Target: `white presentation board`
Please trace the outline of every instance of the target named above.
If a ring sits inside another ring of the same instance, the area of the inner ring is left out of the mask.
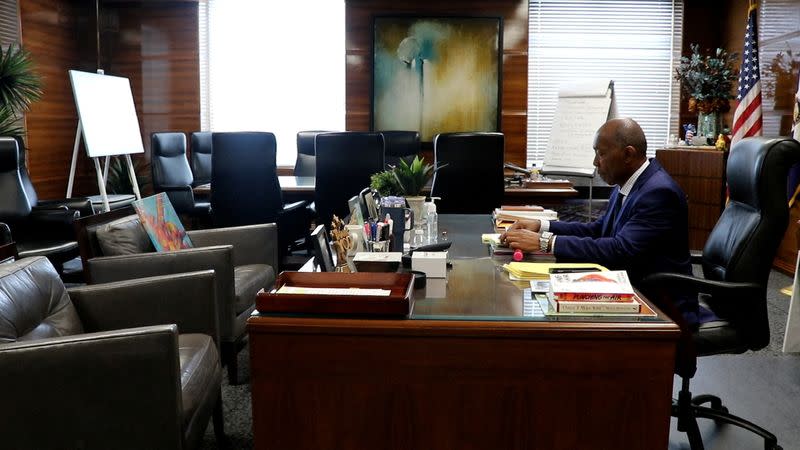
[[[565,174],[592,176],[595,169],[593,165],[594,154],[593,139],[598,128],[615,115],[615,106],[613,100],[613,81],[604,80],[586,80],[563,84],[559,90],[556,112],[543,163],[542,173]]]
[[[141,134],[129,80],[125,78],[94,73],[70,70],[69,73],[87,155],[93,157],[139,153],[144,152]]]

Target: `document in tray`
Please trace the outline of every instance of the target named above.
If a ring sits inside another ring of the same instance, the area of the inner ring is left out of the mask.
[[[390,295],[391,290],[385,289],[361,288],[332,288],[310,287],[292,286],[284,285],[275,292],[278,294],[292,294],[315,295],[335,295],[340,296],[344,295],[357,296],[380,296],[384,297]]]

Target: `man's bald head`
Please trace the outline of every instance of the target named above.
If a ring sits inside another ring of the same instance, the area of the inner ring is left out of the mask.
[[[637,122],[629,118],[617,118],[609,120],[599,128],[598,133],[613,141],[616,146],[621,147],[633,146],[642,158],[646,158],[647,144],[646,137],[643,131]]]
[[[647,141],[644,133],[639,125],[633,120],[628,118],[610,119],[600,127],[595,135],[594,142],[595,155],[594,164],[602,179],[611,185],[622,185],[646,160]]]

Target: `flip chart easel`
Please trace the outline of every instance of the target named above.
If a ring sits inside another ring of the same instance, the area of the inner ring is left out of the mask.
[[[614,97],[614,81],[606,79],[591,79],[562,84],[559,90],[557,107],[541,173],[547,175],[575,176],[589,179],[589,217],[591,218],[593,180],[595,175],[593,143],[594,134],[608,119],[616,116],[616,105]]]
[[[66,197],[71,197],[81,136],[83,136],[87,155],[93,160],[99,189],[103,204],[104,211],[110,211],[106,186],[110,155],[124,155],[127,165],[128,173],[136,199],[142,199],[130,154],[144,152],[138,120],[135,109],[129,79],[105,75],[100,70],[96,73],[69,70],[69,74],[79,118],[74,145]],[[99,157],[105,157],[105,169],[101,170]]]

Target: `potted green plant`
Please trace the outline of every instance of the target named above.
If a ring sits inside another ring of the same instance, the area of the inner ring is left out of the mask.
[[[24,134],[24,129],[21,123],[22,115],[28,110],[30,105],[41,98],[42,92],[42,80],[34,70],[34,66],[29,53],[17,45],[11,44],[4,50],[0,45],[0,136],[14,137],[20,139]]]
[[[411,163],[401,159],[398,164],[383,172],[373,175],[371,179],[371,187],[379,192],[382,196],[393,195],[400,195],[404,197],[413,211],[416,217],[421,217],[425,196],[421,195],[424,188],[436,171],[444,165],[436,166],[424,163],[424,159],[416,155]]]
[[[733,83],[737,78],[737,72],[733,66],[738,57],[738,53],[729,53],[721,48],[717,48],[713,54],[702,54],[698,44],[690,44],[692,53],[690,57],[683,56],[679,65],[676,69],[675,79],[681,82],[682,89],[689,97],[689,111],[698,111],[698,135],[716,138],[721,129],[720,113],[727,112],[730,108],[729,100],[733,98]]]
[[[402,195],[402,193],[392,170],[385,170],[371,175],[370,187],[379,193],[382,197]]]

